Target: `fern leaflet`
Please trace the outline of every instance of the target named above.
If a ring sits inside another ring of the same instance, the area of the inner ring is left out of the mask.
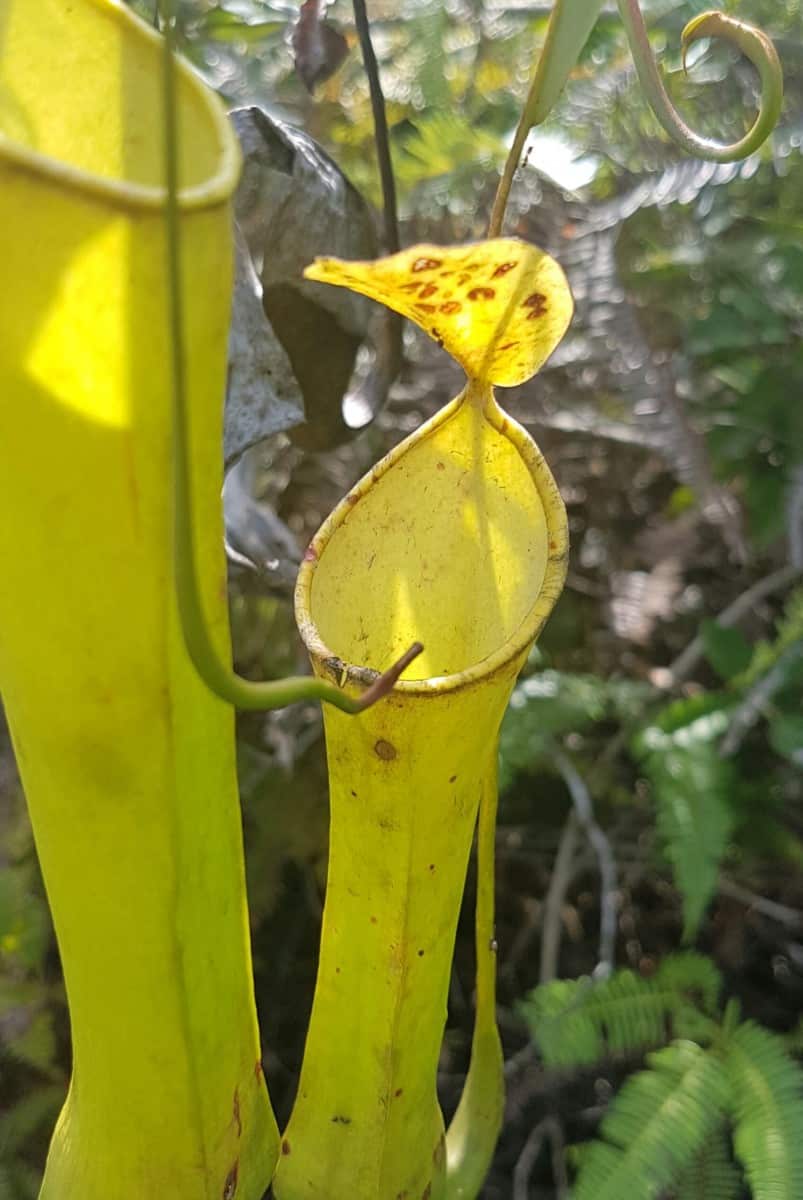
[[[736,1154],[744,1167],[754,1200],[799,1200],[803,1193],[803,1071],[789,1058],[779,1037],[751,1022],[744,1022],[727,1041],[726,1069],[729,1080],[734,1118],[734,1145]]]
[[[738,1200],[742,1193],[741,1173],[732,1161],[729,1142],[723,1126],[710,1138],[692,1162],[681,1174],[672,1193],[672,1200]]]
[[[643,756],[645,771],[651,783],[657,807],[657,826],[678,887],[683,894],[684,916],[684,940],[693,937],[716,886],[719,868],[733,825],[733,814],[729,798],[735,786],[734,765],[720,757],[717,742],[728,726],[728,716],[720,697],[706,696],[704,705],[685,702],[668,707],[655,725],[643,730],[636,742],[636,752]]]
[[[689,952],[667,958],[652,978],[644,978],[628,970],[619,970],[609,980],[592,985],[590,980],[554,981],[535,989],[521,1008],[547,1066],[591,1065],[612,1054],[633,1052],[662,1045],[674,1035],[697,1036],[708,1027],[708,1017],[700,1015],[695,1005],[699,1005],[705,1015],[714,1013],[721,984],[720,975],[711,961],[701,955]]]
[[[721,1059],[691,1042],[677,1042],[649,1057],[650,1068],[631,1077],[618,1094],[601,1126],[604,1141],[595,1142],[585,1154],[573,1195],[574,1200],[618,1200],[629,1195],[642,1200],[654,1200],[673,1184],[720,1126],[728,1099],[728,1079]]]

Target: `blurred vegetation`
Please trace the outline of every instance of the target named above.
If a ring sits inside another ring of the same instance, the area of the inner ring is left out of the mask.
[[[547,1068],[601,1063],[611,1055],[647,1054],[648,1069],[633,1074],[620,1091],[601,1124],[602,1139],[574,1152],[579,1169],[574,1195],[577,1200],[611,1200],[624,1194],[639,1196],[668,1195],[674,1200],[733,1200],[741,1194],[741,1174],[732,1157],[731,1142],[754,1196],[797,1195],[803,1186],[803,1154],[799,1134],[803,1104],[800,1073],[781,1038],[750,1022],[740,1022],[738,1002],[719,1010],[722,979],[708,958],[689,953],[667,957],[649,979],[624,969],[594,988],[589,980],[555,981],[536,988],[522,1007]]]
[[[597,1186],[614,1177],[618,1195],[724,1198],[748,1195],[793,1200],[758,1154],[770,1120],[788,1149],[799,1112],[803,943],[803,13],[800,0],[729,0],[724,10],[762,25],[776,40],[788,83],[782,125],[761,153],[731,168],[680,160],[645,106],[616,12],[606,7],[558,108],[536,135],[513,196],[510,230],[547,246],[566,265],[578,304],[573,331],[542,376],[502,399],[534,432],[566,496],[573,548],[568,587],[514,694],[501,735],[499,861],[500,1016],[509,1062],[506,1124],[486,1198],[565,1195],[567,1156]],[[385,90],[405,241],[479,237],[548,18],[549,4],[476,0],[374,0],[369,12]],[[282,1117],[291,1105],[312,989],[326,858],[326,778],[318,713],[301,711],[240,718],[239,748],[257,986],[271,1092]],[[0,751],[0,1200],[32,1198],[69,1067],[66,1011],[57,957],[8,744]],[[325,14],[349,52],[311,95],[294,65],[295,0],[180,0],[185,52],[230,104],[255,104],[308,130],[375,205],[380,196],[368,90],[349,3],[335,0]],[[405,366],[384,413],[350,442],[325,455],[307,455],[279,437],[263,455],[261,495],[302,544],[336,500],[375,459],[455,391],[453,375],[433,346],[408,333]],[[756,95],[752,70],[726,50],[701,43],[686,78],[679,60],[680,29],[707,4],[693,0],[653,0],[642,5],[672,96],[696,128],[722,137],[742,131]],[[302,663],[288,598],[240,577],[232,585],[233,631],[240,666],[256,675],[280,675]],[[469,910],[459,932],[441,1083],[447,1109],[459,1094],[470,1038],[473,959]],[[675,1139],[649,1180],[621,1158],[623,1140],[648,1153],[634,1133],[690,1079]],[[759,1084],[778,1101],[775,1117],[749,1103]],[[599,926],[615,911],[610,962]],[[152,20],[152,0],[131,5]]]

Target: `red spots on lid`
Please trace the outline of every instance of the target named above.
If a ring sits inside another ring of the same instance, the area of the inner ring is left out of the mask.
[[[436,294],[438,291],[437,285],[433,283],[427,283],[422,289],[419,294],[419,299],[425,299]]]
[[[417,273],[423,271],[432,270],[442,265],[442,260],[425,257],[419,257],[412,265],[412,271]]]
[[[529,320],[542,315],[546,312],[548,305],[546,296],[539,292],[534,292],[524,301],[522,307],[528,308],[532,310],[528,317]]]
[[[310,562],[311,561],[316,561],[318,556],[316,550],[313,545],[309,545],[306,550],[304,554],[304,561]]]
[[[447,315],[452,315],[462,310],[462,303],[452,300],[442,303],[439,307],[440,312]]]
[[[437,312],[437,306],[433,304],[416,302],[414,306],[416,312],[427,313],[433,313]]]
[[[491,278],[498,278],[502,277],[517,266],[517,262],[506,262],[499,265],[494,271]]]
[[[495,298],[495,290],[488,287],[474,287],[467,293],[467,297],[470,301],[489,300]]]

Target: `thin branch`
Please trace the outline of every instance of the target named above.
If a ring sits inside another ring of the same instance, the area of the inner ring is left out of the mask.
[[[795,642],[784,651],[770,670],[760,678],[750,687],[731,717],[730,724],[720,747],[720,756],[726,758],[736,753],[750,730],[756,723],[777,691],[782,688],[787,678],[790,666],[803,656],[803,643]]]
[[[562,927],[562,913],[567,892],[574,874],[574,864],[579,832],[576,813],[572,808],[565,822],[544,903],[544,910],[539,979],[541,985],[556,978],[559,955]]]
[[[490,239],[501,236],[511,187],[521,159],[523,149],[532,127],[523,115],[516,130],[513,143],[508,153],[497,188],[486,236]]]
[[[602,7],[602,0],[556,0],[551,9],[545,40],[540,53],[531,85],[498,186],[489,223],[487,237],[493,238],[501,235],[511,187],[528,136],[531,130],[542,123],[554,105],[578,59]]]
[[[565,1200],[569,1195],[569,1183],[566,1163],[565,1140],[562,1123],[556,1118],[550,1132],[553,1180],[556,1191],[556,1200]]]
[[[557,1145],[562,1155],[564,1141],[562,1129],[557,1118],[550,1115],[542,1119],[531,1131],[514,1168],[513,1175],[513,1193],[512,1200],[528,1200],[530,1179],[546,1138],[550,1138],[553,1148],[553,1162]]]
[[[787,502],[786,516],[790,561],[793,567],[803,573],[803,464],[798,464],[793,471]]]
[[[735,626],[742,618],[752,613],[758,603],[800,579],[803,574],[801,567],[794,565],[787,565],[754,584],[738,597],[715,618],[718,624],[727,627]],[[687,679],[704,656],[704,645],[702,637],[697,635],[662,675],[662,682],[667,691]]]
[[[391,157],[386,110],[377,61],[371,38],[370,27],[365,0],[353,0],[355,22],[366,72],[368,78],[378,164],[383,196],[383,212],[385,248],[388,253],[396,253],[400,248],[395,181]]]
[[[559,749],[555,750],[555,763],[570,792],[577,822],[585,834],[597,857],[601,883],[600,912],[600,929],[598,961],[593,973],[594,980],[607,979],[614,967],[617,924],[617,868],[611,844],[594,817],[593,806],[588,787],[570,759]]]
[[[720,894],[727,896],[743,904],[747,907],[793,930],[803,930],[803,912],[771,900],[747,889],[727,879],[720,878],[718,888]]]
[[[520,1049],[504,1061],[504,1073],[505,1079],[510,1079],[526,1070],[529,1066],[535,1062],[536,1054],[533,1042],[530,1040]]]

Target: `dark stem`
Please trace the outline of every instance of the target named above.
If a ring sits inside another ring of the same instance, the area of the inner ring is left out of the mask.
[[[366,73],[368,78],[374,127],[374,133],[383,197],[383,218],[385,247],[387,252],[394,253],[400,249],[396,191],[391,156],[385,102],[380,80],[378,64],[371,39],[369,22],[365,0],[353,0],[354,16]]]

